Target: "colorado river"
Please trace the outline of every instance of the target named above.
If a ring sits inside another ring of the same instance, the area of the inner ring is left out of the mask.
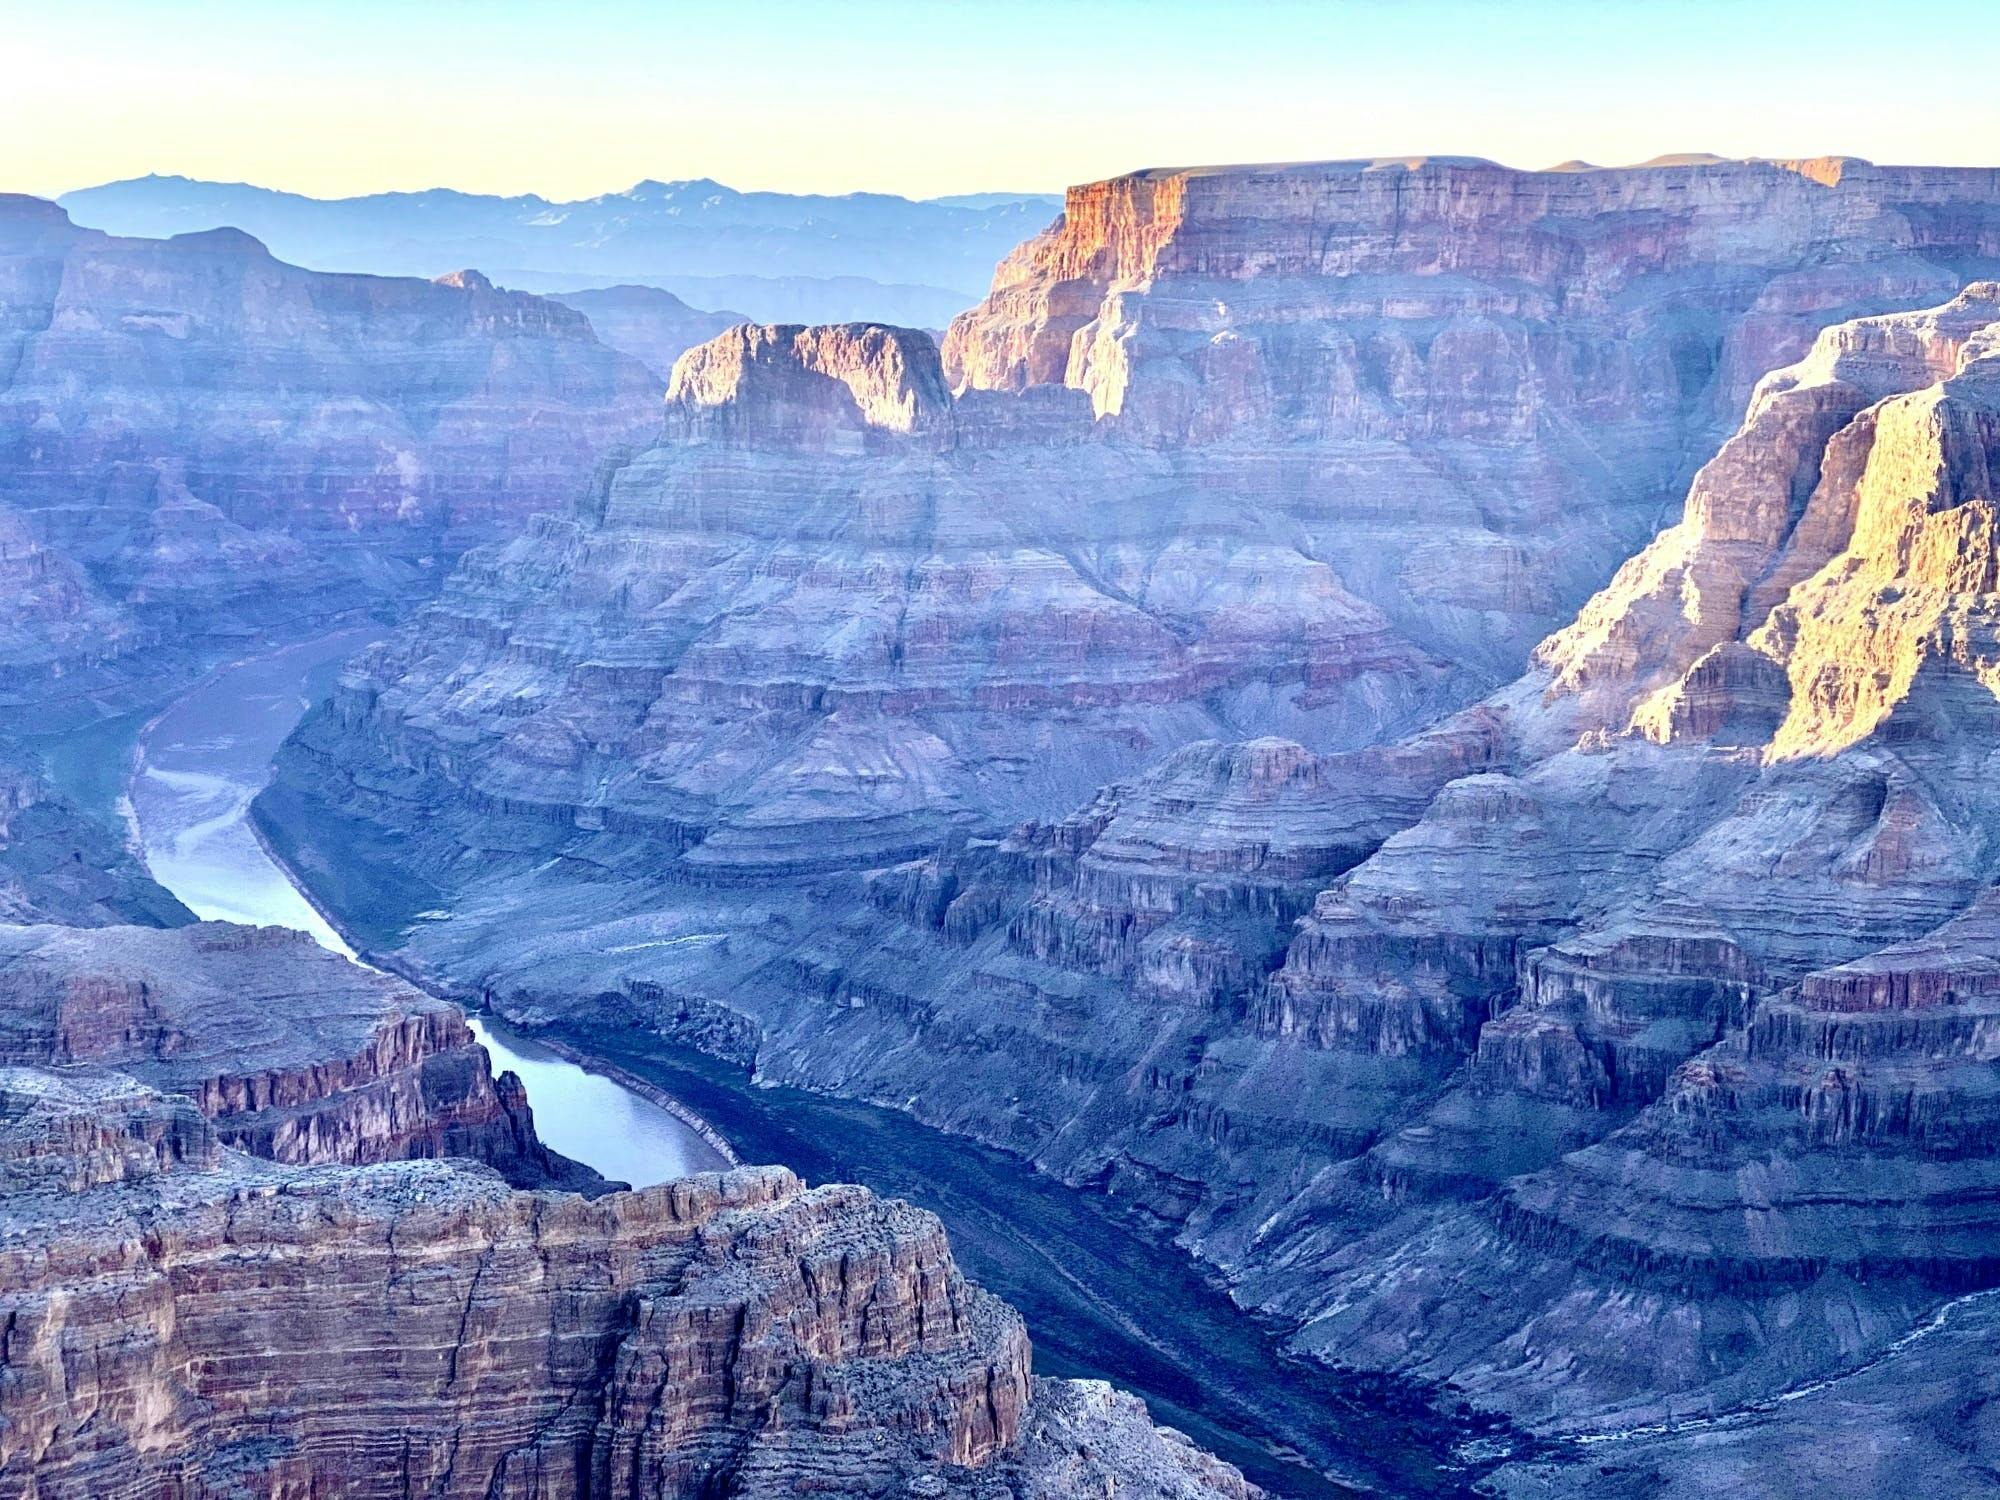
[[[927,1128],[899,1111],[755,1084],[738,1068],[643,1037],[555,1034],[549,1039],[687,1105],[750,1161],[786,1163],[810,1182],[855,1181],[938,1213],[966,1273],[1022,1310],[1032,1331],[1038,1371],[1104,1379],[1144,1396],[1154,1416],[1235,1463],[1276,1497],[1465,1494],[1485,1461],[1465,1463],[1462,1441],[1487,1429],[1437,1412],[1423,1392],[1391,1381],[1337,1374],[1287,1355],[1276,1332],[1240,1310],[1180,1251],[1136,1230],[1104,1201],[1039,1174],[1015,1157]],[[325,695],[339,661],[369,639],[361,630],[283,650],[215,673],[142,731],[127,813],[152,873],[198,915],[297,927],[352,958],[349,948],[257,838],[249,813],[280,743],[312,700]],[[690,1126],[640,1093],[474,1018],[495,1063],[522,1076],[544,1141],[608,1176],[643,1184],[720,1164],[719,1154]]]
[[[273,755],[340,662],[369,641],[372,633],[357,629],[220,669],[152,721],[141,734],[129,799],[130,824],[152,876],[199,917],[299,929],[350,959],[357,955],[265,851],[249,821],[250,804],[266,782]],[[524,1081],[539,1137],[550,1147],[611,1177],[641,1186],[725,1165],[721,1154],[689,1125],[649,1099],[475,1017],[470,1020],[498,1069],[513,1070]]]

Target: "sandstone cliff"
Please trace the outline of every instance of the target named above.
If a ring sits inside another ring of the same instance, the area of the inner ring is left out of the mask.
[[[446,1162],[304,1169],[264,1162],[225,1146],[194,1108],[106,1070],[0,1068],[0,1297],[6,1324],[0,1494],[54,1500],[114,1494],[361,1496],[773,1496],[811,1489],[858,1495],[1058,1496],[1081,1490],[1142,1500],[1247,1500],[1254,1493],[1231,1471],[1152,1428],[1133,1404],[1097,1387],[1033,1381],[1019,1316],[960,1278],[935,1218],[847,1187],[807,1190],[782,1169],[746,1169],[598,1199],[513,1192],[486,1171]]]
[[[496,1078],[458,1008],[324,951],[304,933],[217,922],[180,927],[0,927],[0,1062],[12,1065],[90,1064],[117,1069],[161,1091],[186,1096],[214,1124],[219,1140],[262,1157],[302,1165],[460,1156],[486,1161],[519,1185],[602,1186],[595,1174],[547,1151],[537,1140],[521,1083],[512,1073]]]

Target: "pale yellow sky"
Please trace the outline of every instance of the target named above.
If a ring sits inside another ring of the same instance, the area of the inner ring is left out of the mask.
[[[9,143],[3,189],[49,193],[150,171],[249,181],[326,196],[437,185],[575,198],[643,179],[710,176],[742,188],[909,193],[1046,189],[1143,165],[1429,152],[1478,154],[1528,167],[1576,156],[1623,162],[1677,149],[1779,155],[1845,152],[1885,160],[1980,163],[2000,158],[2000,90],[1965,81],[2000,77],[2000,42],[1989,5],[1933,0],[1916,25],[1890,26],[1879,3],[1555,0],[1333,0],[958,3],[689,3],[325,0],[291,5],[0,0],[0,137]]]

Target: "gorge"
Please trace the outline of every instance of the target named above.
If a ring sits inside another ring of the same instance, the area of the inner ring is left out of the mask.
[[[1928,738],[1979,702],[1952,688],[1886,752],[1769,739],[1797,634],[1796,678],[1852,718],[1833,666],[1888,624],[1859,605],[1870,484],[1895,501],[1934,467],[1950,476],[1926,557],[1965,552],[1989,466],[1980,355],[1999,234],[1994,175],[1816,160],[1537,173],[1431,160],[1139,175],[1075,190],[1060,224],[1017,254],[944,342],[881,328],[734,330],[676,363],[663,439],[517,541],[474,553],[412,626],[362,657],[288,747],[259,814],[306,874],[339,868],[342,907],[420,972],[480,991],[502,1014],[632,1056],[687,1045],[754,1067],[759,1079],[887,1104],[1010,1151],[1148,1221],[1334,1365],[1422,1376],[1555,1440],[1723,1414],[1861,1367],[1983,1276],[1910,1215],[1976,1213],[1976,1185],[1861,1229],[1897,1151],[1938,1164],[1974,1147],[1979,1093],[1928,1051],[1921,1083],[1826,1082],[1826,1156],[1808,1160],[1792,1230],[1773,1159],[1714,1123],[1695,1137],[1722,1159],[1669,1190],[1665,1162],[1716,1109],[1748,1109],[1729,1048],[1756,1045],[1812,971],[1919,938],[1981,889],[1976,772],[1923,759]],[[1714,450],[1673,529],[1587,607],[1585,598]],[[1978,624],[1913,604],[1901,660],[1946,637],[1961,661]],[[1905,1045],[1787,1030],[1805,1056]],[[1820,574],[1835,592],[1794,619],[1784,593]],[[1600,706],[1623,675],[1658,693],[1638,709]],[[1807,1086],[1793,1071],[1768,1084],[1777,1122]],[[1662,1204],[1735,1191],[1682,1228]],[[1637,572],[1698,635],[1655,623]],[[1705,548],[1666,571],[1677,533]],[[1714,1239],[1742,1211],[1749,1245]],[[1527,1464],[1486,1482],[1540,1484]]]
[[[0,638],[8,798],[0,839],[0,1300],[0,1495],[281,1493],[1070,1495],[1569,1494],[1979,1493],[1990,1465],[1994,1035],[1995,474],[2000,472],[2000,170],[1703,158],[1522,173],[1466,157],[1139,172],[1079,187],[943,334],[880,324],[701,326],[650,297],[559,305],[464,272],[435,283],[295,271],[240,236],[116,241],[22,199],[0,215],[13,377],[0,395],[0,561],[18,586]],[[326,1328],[341,1328],[349,1384],[287,1371]],[[134,745],[127,840],[111,806]]]

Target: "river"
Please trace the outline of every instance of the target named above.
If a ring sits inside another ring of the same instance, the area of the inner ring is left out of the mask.
[[[199,917],[299,929],[352,960],[357,956],[265,851],[249,822],[250,803],[266,783],[273,755],[341,661],[368,642],[373,633],[361,629],[307,642],[218,670],[149,723],[140,734],[127,817],[153,877]],[[688,1124],[656,1103],[475,1015],[470,1022],[498,1068],[512,1070],[523,1079],[539,1135],[550,1147],[612,1178],[644,1186],[727,1164],[721,1154]]]
[[[739,1070],[694,1053],[591,1036],[557,1037],[569,1052],[600,1059],[698,1113],[748,1161],[784,1162],[810,1181],[853,1180],[938,1212],[965,1272],[1022,1309],[1034,1338],[1038,1371],[1106,1379],[1145,1396],[1155,1416],[1234,1462],[1276,1497],[1462,1493],[1484,1466],[1454,1459],[1475,1429],[1441,1417],[1413,1390],[1385,1381],[1334,1374],[1284,1354],[1275,1331],[1237,1309],[1184,1254],[1137,1231],[1108,1206],[1001,1153],[930,1129],[893,1110],[754,1084]],[[248,814],[279,746],[309,704],[328,690],[339,662],[372,637],[365,629],[289,647],[215,672],[141,730],[125,812],[152,874],[199,916],[297,927],[352,959],[354,953],[257,839]],[[522,1076],[540,1135],[550,1146],[615,1178],[642,1185],[723,1164],[719,1152],[690,1125],[653,1101],[478,1016],[472,1022],[497,1065]],[[1509,1445],[1481,1443],[1497,1456]]]

